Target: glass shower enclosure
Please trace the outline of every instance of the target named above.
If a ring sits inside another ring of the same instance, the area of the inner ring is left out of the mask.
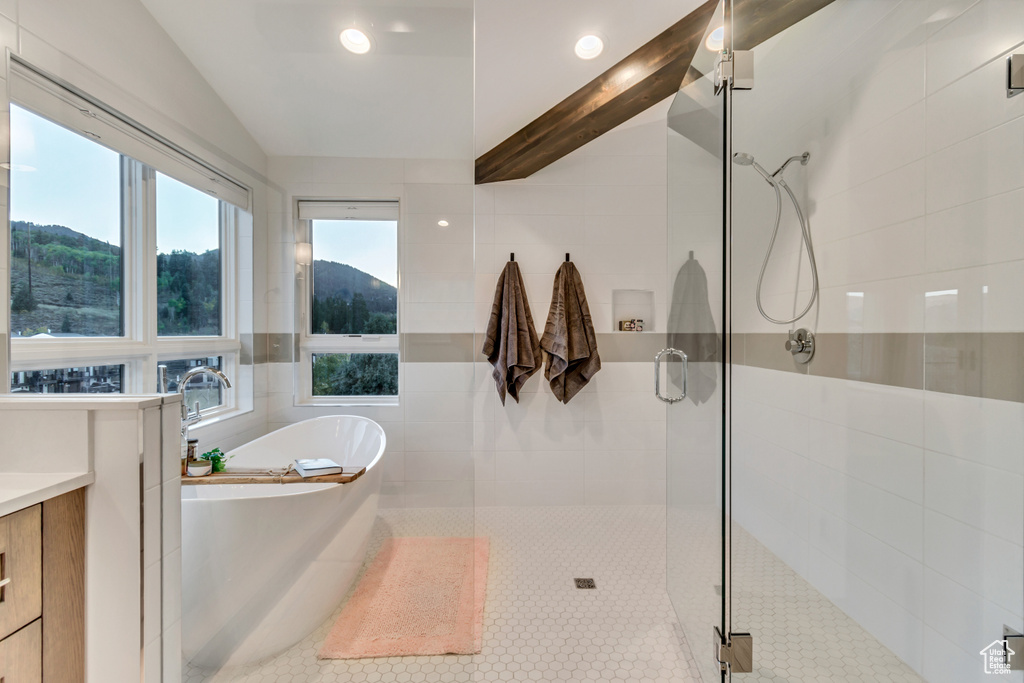
[[[721,86],[720,69],[730,31],[728,2],[720,3],[704,35],[685,81],[672,103],[668,116],[667,146],[668,200],[667,263],[669,302],[667,345],[656,364],[658,399],[665,401],[667,474],[666,479],[667,589],[701,681],[719,680],[724,672],[718,656],[729,630],[728,507],[729,389],[728,336],[728,181],[730,88]]]
[[[1019,200],[1024,189],[1024,98],[1006,92],[1008,61],[1024,48],[1024,6],[1013,0],[868,2],[836,0],[758,45],[732,45],[748,17],[740,0],[722,0],[668,114],[668,333],[665,350],[655,363],[667,424],[667,588],[699,681],[1024,681],[1024,379]],[[756,84],[729,82],[730,71],[745,58],[756,64]],[[777,201],[780,175],[767,172],[795,157],[784,176],[793,195]],[[794,341],[800,327],[814,335],[813,355]],[[811,237],[803,240],[795,204],[803,208]],[[811,254],[816,257],[820,288],[812,275]]]

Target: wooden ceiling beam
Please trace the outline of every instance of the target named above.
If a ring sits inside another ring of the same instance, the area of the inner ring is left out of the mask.
[[[695,10],[476,160],[475,169],[476,184],[483,184],[527,177],[677,92],[687,73],[720,0],[708,0]],[[734,0],[736,49],[749,49],[796,23],[833,0]]]

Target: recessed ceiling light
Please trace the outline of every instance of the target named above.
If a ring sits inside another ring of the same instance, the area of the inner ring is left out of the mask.
[[[342,31],[340,35],[340,40],[343,46],[348,50],[356,54],[365,54],[371,49],[372,45],[370,40],[367,34],[360,30],[355,28],[349,28]]]
[[[710,51],[717,52],[722,50],[724,42],[724,26],[719,26],[710,33],[706,41],[706,46]]]
[[[443,227],[447,227],[449,226],[449,222],[443,219],[438,221],[438,226]]]
[[[575,45],[575,54],[580,58],[586,60],[593,59],[600,55],[604,47],[604,41],[598,36],[591,33],[580,38]]]

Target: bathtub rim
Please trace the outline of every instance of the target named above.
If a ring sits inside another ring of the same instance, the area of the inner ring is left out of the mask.
[[[250,500],[275,497],[311,495],[320,493],[342,486],[350,486],[355,484],[373,468],[377,465],[386,450],[388,436],[380,424],[369,418],[356,415],[329,415],[305,419],[282,427],[239,446],[241,448],[304,424],[324,420],[336,420],[340,418],[368,422],[379,431],[381,439],[379,449],[365,469],[363,475],[348,483],[297,482],[293,484],[210,484],[199,487],[195,486],[182,486],[182,505],[189,501],[208,501]],[[198,495],[202,494],[215,494],[229,489],[233,491],[259,491],[261,495]],[[195,495],[186,496],[185,492],[191,488]],[[293,486],[305,489],[289,491],[288,488]],[[202,488],[202,492],[194,490]]]

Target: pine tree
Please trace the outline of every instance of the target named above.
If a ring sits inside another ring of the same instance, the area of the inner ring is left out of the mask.
[[[365,327],[369,317],[369,312],[365,298],[361,293],[356,293],[353,297],[351,305],[351,333],[356,334],[361,334],[366,332]]]
[[[19,313],[24,313],[34,311],[37,307],[37,303],[30,289],[23,283],[22,283],[14,295],[11,304],[12,311]]]

